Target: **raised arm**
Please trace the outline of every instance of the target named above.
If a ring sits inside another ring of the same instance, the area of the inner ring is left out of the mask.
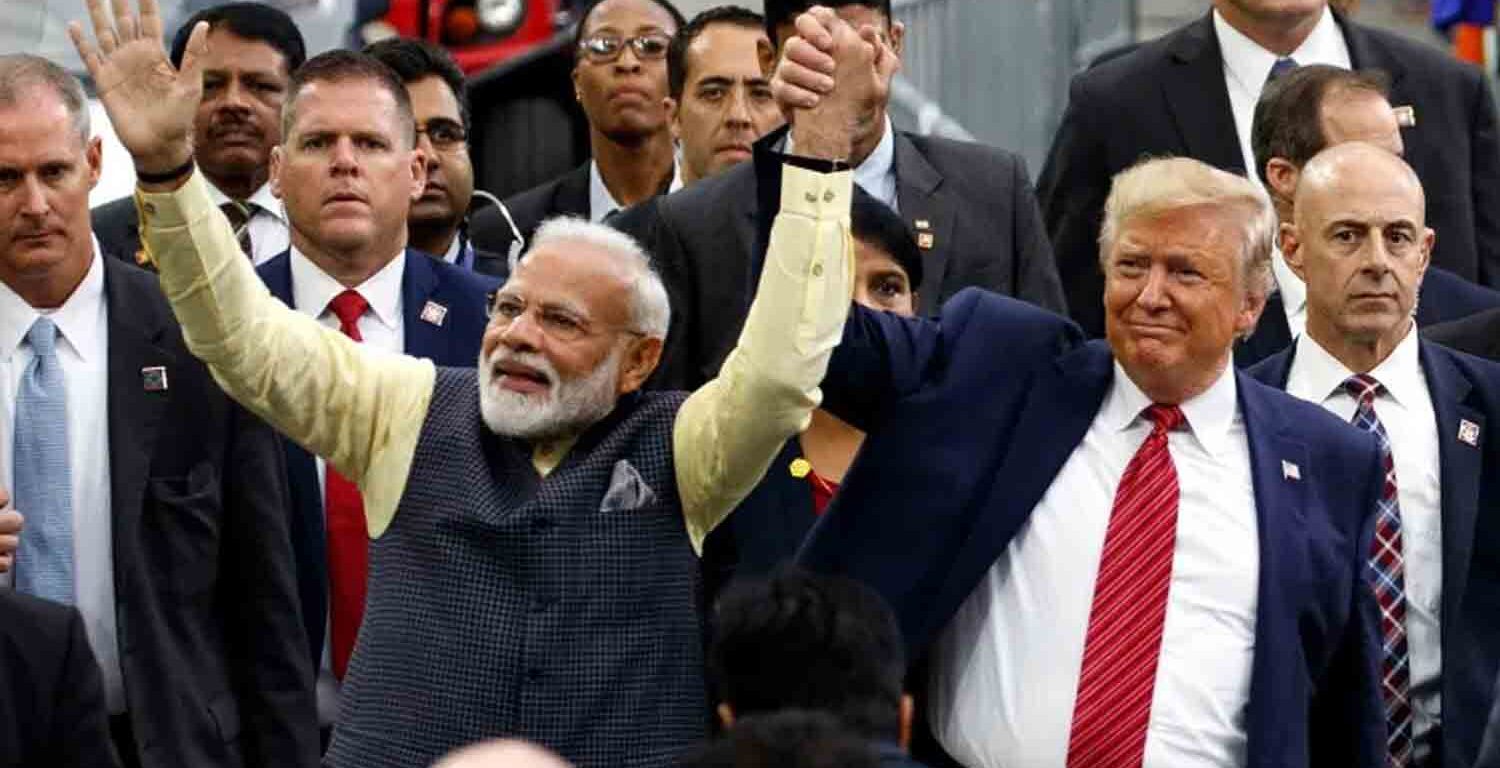
[[[406,357],[378,356],[278,302],[262,285],[192,163],[191,124],[201,93],[200,62],[207,49],[207,24],[192,30],[180,70],[172,66],[161,43],[162,31],[156,0],[140,0],[140,16],[132,14],[128,0],[114,0],[114,23],[104,11],[102,0],[87,0],[97,44],[88,41],[77,21],[69,25],[69,33],[97,87],[99,98],[137,170],[142,243],[160,270],[162,286],[180,323],[189,349],[204,362],[227,393],[287,436],[325,458],[361,486],[371,535],[379,535],[389,523],[404,486],[436,374],[430,363]]]

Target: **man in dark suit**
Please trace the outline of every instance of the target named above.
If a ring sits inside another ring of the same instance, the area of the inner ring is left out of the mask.
[[[0,590],[0,767],[9,768],[50,765],[83,768],[115,768],[119,764],[110,740],[108,715],[98,665],[89,646],[82,618],[76,609],[9,590]]]
[[[1500,362],[1500,309],[1493,309],[1429,328],[1425,333],[1426,337],[1431,340],[1457,350]]]
[[[1282,231],[1286,262],[1307,284],[1307,331],[1296,344],[1252,369],[1251,375],[1378,433],[1386,447],[1390,506],[1376,520],[1377,545],[1393,553],[1398,565],[1385,569],[1373,562],[1385,623],[1385,692],[1394,765],[1459,767],[1472,765],[1478,752],[1500,662],[1500,520],[1500,445],[1485,430],[1500,423],[1500,366],[1420,340],[1410,316],[1435,237],[1423,224],[1422,186],[1408,166],[1382,148],[1362,143],[1332,147],[1306,164],[1297,192],[1294,223]]]
[[[1052,310],[1063,311],[1062,292],[1023,161],[1013,153],[981,145],[920,136],[892,130],[884,98],[874,101],[859,123],[868,129],[856,137],[852,157],[857,185],[897,211],[915,232],[925,260],[919,311],[929,314],[964,287],[975,286],[1014,296]],[[641,240],[658,261],[674,298],[673,328],[655,384],[667,388],[693,389],[715,375],[742,327],[766,246],[766,234],[780,194],[780,163],[773,150],[783,147],[786,130],[774,132],[755,145],[754,159],[672,195],[653,200],[623,214],[611,223]],[[883,0],[847,0],[830,4],[851,23],[881,29],[899,57],[905,28],[890,18],[890,3]],[[778,46],[792,35],[791,20],[810,3],[795,1],[767,3],[767,26]],[[887,84],[894,67],[883,74]]]
[[[783,567],[772,574],[734,582],[710,615],[714,635],[708,657],[719,698],[717,713],[724,728],[732,728],[738,719],[788,709],[824,710],[832,713],[879,749],[881,765],[890,768],[918,768],[922,765],[907,756],[913,711],[913,699],[902,692],[907,656],[896,617],[878,594],[856,581]]]
[[[205,63],[205,84],[194,127],[196,155],[215,195],[215,201],[237,226],[243,251],[258,265],[286,249],[289,240],[286,219],[268,184],[270,149],[281,141],[281,109],[289,76],[305,61],[305,45],[298,27],[284,11],[259,2],[232,2],[198,11],[180,28],[170,53],[174,64],[181,61],[190,31],[198,21],[210,24],[210,60]],[[147,266],[140,244],[135,200],[129,196],[100,205],[93,213],[93,229],[105,252]]]
[[[575,96],[588,121],[592,159],[573,171],[506,199],[506,215],[491,207],[476,213],[471,235],[478,246],[499,255],[509,253],[518,231],[523,248],[542,221],[558,215],[579,216],[598,223],[615,212],[682,185],[676,171],[675,152],[667,116],[668,79],[665,59],[672,36],[686,23],[681,13],[669,0],[604,0],[591,4],[577,24],[573,51]],[[480,270],[500,276],[499,264],[480,263]]]
[[[15,181],[0,194],[0,335],[6,348],[0,444],[15,459],[0,466],[0,481],[25,519],[11,572],[2,578],[20,591],[78,606],[99,665],[116,744],[125,765],[237,768],[244,765],[313,766],[317,761],[313,684],[296,595],[280,452],[271,429],[231,402],[189,352],[155,277],[119,259],[104,257],[92,244],[86,196],[100,174],[101,143],[88,137],[87,103],[77,80],[47,61],[27,54],[0,58],[0,174]]]
[[[1092,337],[1103,333],[1102,277],[1096,264],[1098,227],[1111,176],[1144,156],[1185,155],[1242,174],[1254,164],[1249,137],[1254,105],[1277,60],[1279,72],[1292,65],[1327,64],[1363,70],[1379,69],[1390,75],[1391,101],[1415,121],[1406,131],[1407,161],[1416,169],[1429,193],[1428,221],[1440,233],[1433,264],[1482,285],[1500,288],[1500,150],[1493,99],[1481,72],[1437,49],[1350,21],[1315,0],[1284,9],[1269,0],[1214,0],[1214,9],[1198,21],[1122,55],[1098,63],[1073,79],[1068,106],[1037,187],[1072,315]]]
[[[408,210],[426,195],[425,174],[432,166],[413,143],[415,121],[408,89],[392,70],[370,55],[335,52],[314,57],[293,76],[288,96],[287,142],[273,151],[270,186],[285,205],[291,221],[292,247],[257,269],[264,283],[281,302],[377,349],[427,358],[443,366],[474,367],[486,323],[486,297],[499,283],[409,247]],[[309,646],[319,670],[319,721],[327,728],[336,719],[339,688],[363,614],[368,538],[363,525],[361,497],[344,478],[295,443],[285,439],[288,478],[294,504],[291,526]]]
[[[501,277],[508,273],[508,261],[503,254],[477,250],[466,232],[468,217],[474,194],[474,175],[467,142],[470,115],[464,73],[445,50],[421,39],[395,37],[369,45],[363,51],[392,69],[406,85],[417,126],[418,148],[422,150],[427,164],[426,187],[407,215],[410,244],[413,248],[439,257],[444,261],[473,271],[480,262],[491,265],[484,271]]]
[[[1256,107],[1251,141],[1258,175],[1271,197],[1280,222],[1291,223],[1297,184],[1303,166],[1327,146],[1352,141],[1373,143],[1401,156],[1404,151],[1399,117],[1387,100],[1388,84],[1381,73],[1353,71],[1326,65],[1307,65],[1287,73],[1265,89]],[[1304,329],[1306,310],[1306,287],[1277,252],[1273,256],[1273,271],[1279,290],[1272,294],[1253,334],[1235,347],[1236,365],[1249,366],[1286,348]],[[1500,293],[1480,286],[1438,267],[1430,267],[1425,274],[1415,315],[1419,327],[1464,317],[1484,309],[1500,307]]]
[[[1253,325],[1264,304],[1274,213],[1253,183],[1191,159],[1147,161],[1114,179],[1099,257],[1106,274],[1109,341],[1077,346],[1078,328],[1046,311],[980,291],[961,292],[934,320],[915,320],[855,307],[822,385],[823,407],[868,434],[860,454],[798,557],[807,566],[864,580],[892,604],[926,690],[931,752],[915,751],[928,764],[994,765],[1384,765],[1383,726],[1375,684],[1372,599],[1360,576],[1368,541],[1362,530],[1383,485],[1376,442],[1317,408],[1239,374],[1230,363],[1233,338]],[[793,101],[837,68],[805,15],[773,84]]]

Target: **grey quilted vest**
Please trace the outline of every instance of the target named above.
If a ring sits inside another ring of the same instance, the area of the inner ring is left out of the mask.
[[[671,431],[682,395],[627,395],[611,416],[584,435],[545,483],[538,478],[525,444],[495,437],[482,424],[474,369],[440,369],[405,491],[392,525],[371,547],[367,609],[343,692],[340,723],[325,762],[335,768],[423,768],[454,747],[497,736],[525,738],[555,750],[579,766],[663,766],[707,734],[707,712],[701,636],[699,568],[687,535],[675,481]],[[642,484],[654,498],[635,508],[617,508],[622,475],[634,481],[626,497],[639,498]]]

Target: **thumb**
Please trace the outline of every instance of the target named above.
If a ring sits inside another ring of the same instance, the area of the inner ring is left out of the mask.
[[[199,21],[194,27],[186,44],[179,69],[179,73],[191,82],[201,82],[201,74],[202,64],[209,50],[208,40],[209,24],[205,21]]]

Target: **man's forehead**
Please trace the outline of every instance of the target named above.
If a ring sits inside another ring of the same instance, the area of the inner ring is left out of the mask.
[[[506,293],[517,293],[532,301],[565,303],[594,315],[614,313],[623,309],[627,286],[623,268],[615,261],[617,257],[583,241],[556,241],[534,249],[523,258],[506,286]]]
[[[209,50],[204,65],[205,72],[252,71],[285,76],[289,75],[286,58],[280,51],[268,42],[242,37],[223,25],[210,30],[208,37]]]
[[[460,111],[458,99],[446,82],[436,75],[428,75],[405,84],[412,102],[413,110],[420,121],[435,116],[449,117],[458,120],[460,116]]]
[[[373,80],[365,78],[348,78],[336,80],[320,80],[305,83],[296,95],[293,130],[299,133],[334,129],[375,133],[395,133],[399,131],[396,99],[385,87]]]
[[[719,22],[707,26],[693,41],[686,52],[690,79],[695,82],[711,77],[723,77],[731,79],[763,79],[760,46],[769,46],[769,40],[762,29],[729,22]]]

